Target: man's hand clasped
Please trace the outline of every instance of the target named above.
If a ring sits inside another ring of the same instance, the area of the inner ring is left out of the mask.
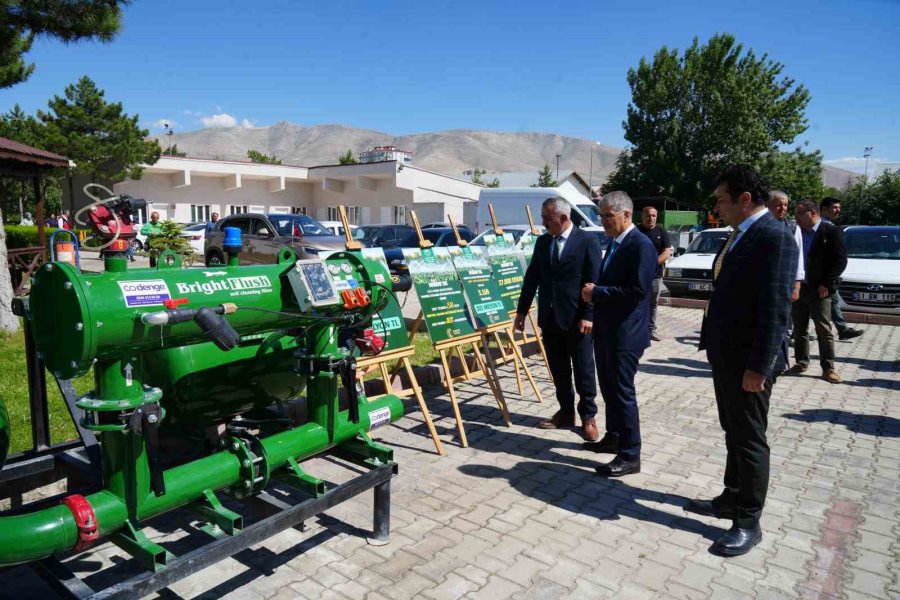
[[[595,283],[586,283],[581,291],[582,300],[585,302],[592,302],[592,292],[595,286]]]

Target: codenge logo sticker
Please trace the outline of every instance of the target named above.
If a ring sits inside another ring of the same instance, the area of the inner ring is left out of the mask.
[[[179,294],[198,294],[211,295],[217,292],[226,292],[230,296],[258,295],[272,290],[271,280],[266,276],[250,276],[248,277],[239,277],[192,283],[178,282],[176,286]]]
[[[127,306],[128,307],[143,306],[162,305],[164,301],[172,298],[165,280],[154,279],[156,280],[130,281],[122,281],[118,282]]]

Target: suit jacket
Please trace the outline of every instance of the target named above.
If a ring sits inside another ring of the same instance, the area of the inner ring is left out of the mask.
[[[822,219],[817,230],[810,249],[807,263],[805,267],[806,280],[809,285],[815,288],[821,285],[825,286],[833,293],[841,275],[847,266],[847,252],[842,232],[840,228]]]
[[[539,292],[538,307],[538,325],[543,328],[549,325],[552,313],[559,328],[565,331],[574,329],[580,320],[593,321],[593,305],[581,301],[581,290],[585,283],[595,283],[600,267],[602,252],[598,237],[574,226],[563,248],[559,264],[552,266],[550,253],[553,237],[547,232],[536,239],[532,261],[525,274],[517,309],[518,314],[528,313],[536,293]]]
[[[658,255],[654,243],[636,227],[628,233],[612,255],[604,269],[602,263],[598,282],[593,291],[594,317],[593,337],[596,343],[607,345],[616,350],[641,352],[650,346],[649,313],[649,300],[658,265]]]
[[[782,371],[787,365],[787,330],[791,312],[791,298],[799,257],[797,246],[789,230],[767,211],[742,236],[724,257],[721,270],[714,284],[701,331],[701,349],[706,348],[709,363],[742,371],[747,369],[769,376]]]

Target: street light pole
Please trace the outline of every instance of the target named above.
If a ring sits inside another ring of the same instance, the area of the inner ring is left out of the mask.
[[[865,167],[864,176],[860,190],[860,195],[858,203],[858,209],[857,222],[861,221],[862,206],[863,200],[863,195],[864,189],[867,185],[868,169],[868,160],[874,147],[865,147],[864,149]]]
[[[556,159],[556,179],[558,183],[559,175],[559,160],[561,156],[561,154],[557,154],[555,155]]]

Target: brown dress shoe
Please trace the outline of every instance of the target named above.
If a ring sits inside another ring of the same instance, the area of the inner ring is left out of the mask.
[[[539,421],[536,427],[543,429],[557,429],[569,427],[574,427],[575,423],[575,418],[574,414],[565,414],[561,411],[557,411],[551,418]]]
[[[595,441],[599,439],[599,432],[594,417],[589,419],[583,419],[582,426],[582,436],[586,441],[591,442]]]
[[[825,370],[822,375],[822,379],[830,383],[837,384],[842,382],[842,378],[833,370]]]

